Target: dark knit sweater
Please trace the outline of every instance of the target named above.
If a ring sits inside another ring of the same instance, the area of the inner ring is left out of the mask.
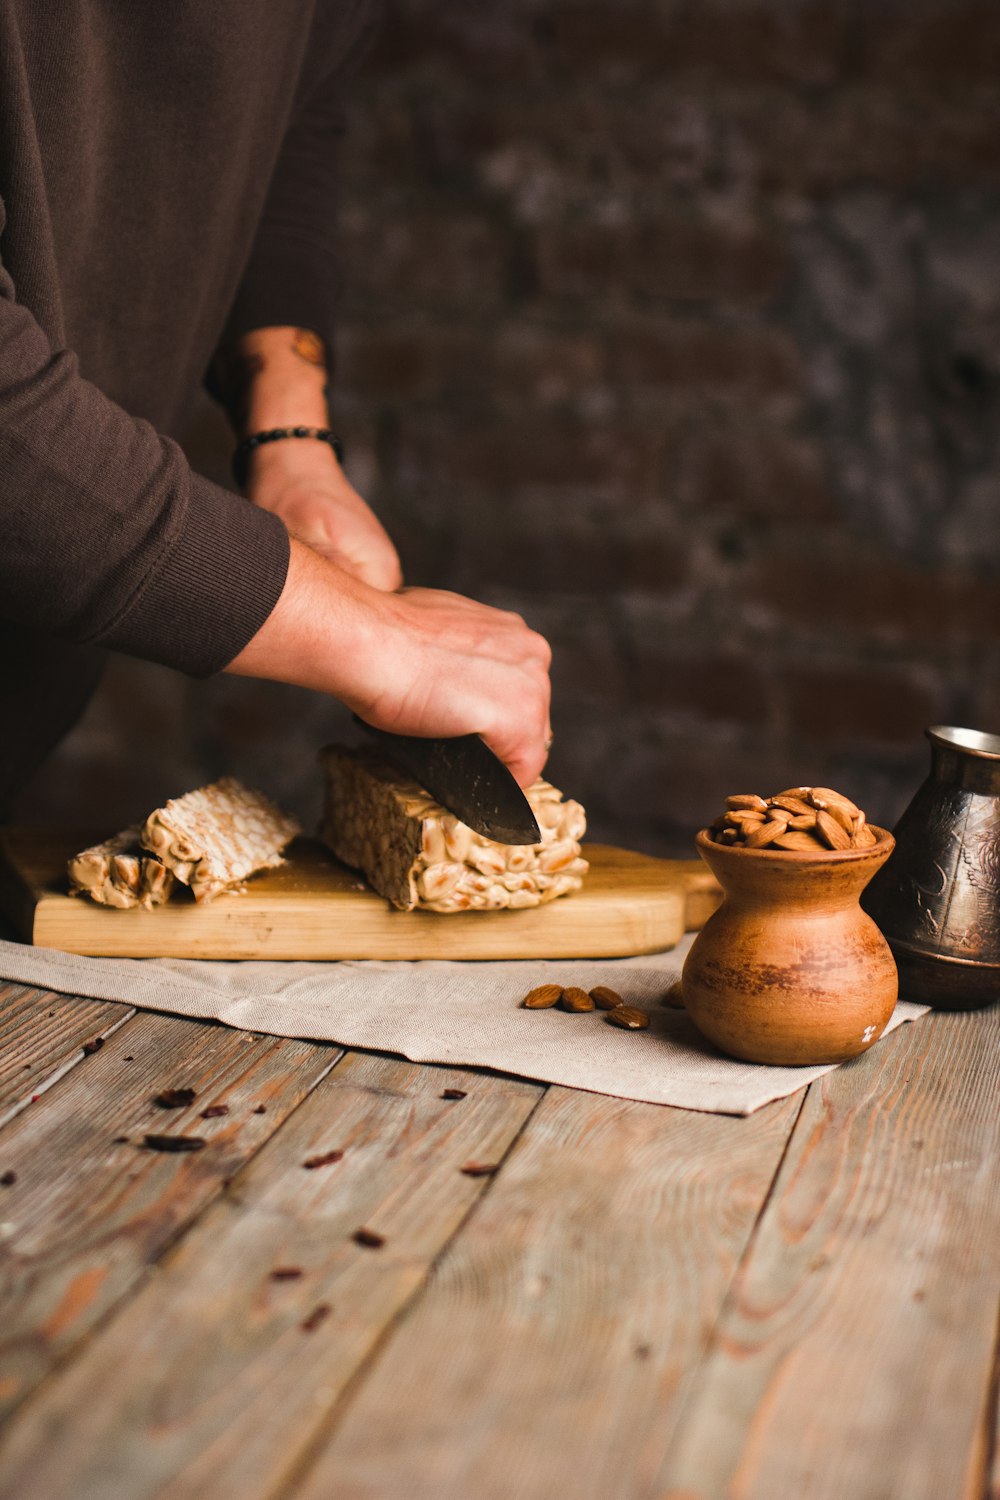
[[[168,432],[176,431],[220,341],[255,327],[284,324],[308,327],[330,340],[337,286],[334,240],[336,139],[341,130],[339,87],[371,24],[370,0],[58,0],[0,0],[0,706],[0,806],[85,704],[108,647],[202,676],[223,668],[259,629],[278,599],[287,572],[288,537],[280,520],[192,472]]]

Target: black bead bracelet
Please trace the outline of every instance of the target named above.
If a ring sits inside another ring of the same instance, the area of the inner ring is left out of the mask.
[[[232,456],[232,474],[238,486],[242,489],[246,482],[250,453],[264,444],[284,439],[307,438],[326,442],[332,447],[339,463],[343,461],[343,450],[341,442],[329,428],[297,426],[260,431],[245,438],[237,445]]]

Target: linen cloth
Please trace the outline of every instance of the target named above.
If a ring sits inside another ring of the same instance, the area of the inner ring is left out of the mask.
[[[89,958],[7,941],[0,942],[0,974],[8,980],[200,1019],[214,1019],[236,1028],[400,1054],[415,1062],[470,1065],[613,1096],[701,1111],[746,1115],[807,1085],[833,1067],[775,1067],[745,1063],[725,1057],[703,1038],[683,1012],[661,1004],[665,992],[679,976],[692,934],[672,951],[629,959],[573,961],[400,961],[278,962]],[[577,1015],[554,1009],[528,1012],[519,1003],[530,988],[545,982],[584,986],[609,985],[651,1015],[649,1030],[629,1032],[605,1023],[602,1011]],[[900,1002],[884,1033],[927,1012],[928,1006]]]

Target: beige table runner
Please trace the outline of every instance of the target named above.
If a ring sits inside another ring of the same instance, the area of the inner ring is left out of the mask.
[[[561,962],[235,962],[88,958],[0,940],[0,975],[8,980],[200,1019],[214,1019],[241,1029],[397,1053],[413,1061],[482,1066],[502,1072],[609,1095],[703,1111],[747,1115],[768,1102],[789,1095],[829,1071],[830,1067],[789,1068],[752,1065],[725,1058],[703,1039],[683,1013],[660,1004],[665,991],[678,978],[691,937],[671,952],[629,959]],[[605,983],[651,1014],[649,1030],[628,1033],[606,1023],[601,1012],[573,1015],[558,1010],[526,1011],[518,1003],[529,988],[550,981],[587,987]],[[923,1015],[928,1007],[900,1002],[886,1030]]]

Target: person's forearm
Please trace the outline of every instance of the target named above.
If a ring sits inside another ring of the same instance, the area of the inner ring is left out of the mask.
[[[322,340],[309,330],[291,327],[270,327],[250,331],[218,356],[213,370],[230,420],[238,437],[275,427],[300,426],[325,427],[328,422],[327,388],[328,382],[326,350]]]

